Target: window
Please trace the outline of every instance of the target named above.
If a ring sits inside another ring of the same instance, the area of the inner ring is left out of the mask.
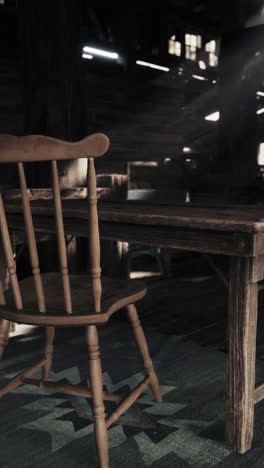
[[[185,34],[185,55],[186,59],[193,60],[194,62],[197,58],[197,49],[201,48],[201,42],[202,44],[201,35]]]
[[[168,49],[169,54],[179,56],[181,56],[181,42],[177,41],[175,35],[172,35],[169,41],[169,51]]]
[[[264,165],[264,143],[260,143],[259,146],[257,159],[258,165]]]
[[[216,54],[216,41],[214,40],[210,40],[212,41],[207,42],[205,46],[205,51],[208,52],[209,58],[209,66],[210,66],[214,67],[218,65],[218,58]]]
[[[206,43],[205,47],[205,51],[211,53],[215,53],[216,49],[216,41],[214,40],[212,40],[207,43]]]
[[[177,39],[176,35],[172,35],[169,40],[168,49],[168,53],[175,56],[181,57],[184,52],[185,58],[192,61],[198,61],[201,69],[205,70],[207,66],[214,67],[218,66],[218,59],[217,44],[216,40],[211,40],[204,45],[202,51],[202,36],[194,34],[187,33],[185,34],[184,45]]]

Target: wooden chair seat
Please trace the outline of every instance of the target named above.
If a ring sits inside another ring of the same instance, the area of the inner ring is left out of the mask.
[[[136,302],[146,295],[147,291],[145,285],[142,281],[120,280],[115,280],[102,277],[102,295],[101,312],[95,314],[93,308],[91,289],[91,285],[87,274],[80,275],[76,274],[69,276],[72,294],[72,314],[65,314],[64,298],[60,273],[46,273],[41,275],[46,299],[46,313],[40,314],[36,308],[36,300],[33,275],[19,282],[23,304],[23,310],[17,310],[15,306],[12,294],[6,295],[6,306],[0,306],[0,317],[18,323],[35,325],[56,326],[77,326],[102,324],[106,322],[112,314],[120,309]]]

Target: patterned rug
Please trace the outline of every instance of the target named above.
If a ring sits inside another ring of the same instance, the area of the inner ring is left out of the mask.
[[[142,396],[109,431],[110,461],[112,467],[140,468],[211,467],[261,467],[264,459],[264,404],[260,403],[256,408],[255,435],[252,450],[244,455],[233,454],[224,444],[225,395],[225,353],[185,341],[175,336],[169,336],[145,326],[152,356],[160,379],[164,403],[155,405],[148,390]],[[69,396],[29,386],[22,386],[0,400],[0,468],[18,468],[79,467],[94,468],[98,466],[94,442],[90,400],[81,397]],[[140,359],[137,353],[130,329],[124,321],[115,321],[100,329],[100,338],[105,388],[109,391],[125,391],[135,386],[143,377]],[[80,331],[74,333],[58,330],[52,377],[54,381],[75,383],[86,382],[87,366],[85,340]],[[31,335],[18,337],[11,340],[5,359],[0,363],[0,378],[1,384],[38,359],[41,352],[42,339],[39,330],[35,330]],[[264,377],[264,362],[258,361],[258,377]],[[115,404],[106,402],[106,411],[110,413]]]

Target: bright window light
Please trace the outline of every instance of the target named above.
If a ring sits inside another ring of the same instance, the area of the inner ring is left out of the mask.
[[[214,40],[212,40],[207,43],[206,42],[205,48],[206,52],[213,53],[215,53],[216,49],[216,41]]]
[[[220,112],[218,111],[215,112],[205,117],[205,120],[210,121],[214,121],[214,122],[219,120],[220,116]]]
[[[218,57],[213,53],[209,53],[209,65],[213,67],[217,66],[218,64]]]
[[[192,75],[192,78],[199,80],[208,80],[208,79],[202,76],[198,75]]]
[[[200,69],[205,70],[206,69],[206,65],[204,61],[200,60],[199,63],[199,65]]]
[[[181,42],[177,41],[175,43],[175,55],[177,56],[181,56]]]
[[[174,35],[170,37],[168,50],[169,54],[179,56],[181,56],[181,42],[177,41],[176,40],[176,36]]]
[[[183,152],[187,153],[191,152],[191,148],[189,147],[184,147],[183,150]]]
[[[196,60],[197,56],[196,51],[196,47],[192,46],[190,46],[190,59],[194,61]]]
[[[257,113],[259,115],[263,113],[264,113],[264,108],[262,108],[258,110]]]
[[[259,146],[258,154],[257,159],[258,165],[262,165],[263,167],[264,163],[264,143],[260,143]]]
[[[93,56],[85,53],[83,53],[82,56],[83,58],[88,59],[93,59]]]
[[[138,61],[137,59],[136,64],[139,65],[152,68],[155,69],[161,70],[167,72],[170,70],[169,68],[158,65],[151,63],[139,60]]]
[[[260,91],[257,91],[257,95],[260,96],[264,96],[264,92]]]
[[[172,55],[176,54],[175,53],[175,34],[174,37],[173,35],[169,41],[168,53]]]
[[[87,46],[86,46],[84,47],[83,48],[83,52],[86,53],[94,55],[102,56],[108,58],[114,59],[118,59],[119,55],[115,52],[111,52],[95,48]]]
[[[201,36],[199,35],[195,36],[197,35],[189,34],[185,34],[185,44],[191,46],[198,48],[201,48]]]

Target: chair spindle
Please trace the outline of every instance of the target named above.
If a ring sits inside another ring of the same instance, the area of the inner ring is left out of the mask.
[[[65,239],[64,225],[63,220],[61,199],[59,183],[58,171],[57,167],[57,163],[54,159],[51,163],[52,163],[52,174],[53,190],[56,222],[57,240],[58,249],[60,265],[63,286],[65,306],[66,311],[67,315],[72,313],[72,305],[70,284],[68,272],[67,251]]]
[[[45,313],[45,301],[42,281],[40,273],[39,262],[36,242],[33,224],[30,205],[29,199],[29,195],[27,189],[25,174],[24,170],[23,163],[19,162],[18,164],[20,184],[22,200],[24,217],[26,234],[27,236],[29,251],[32,270],[35,285],[38,307],[40,313]]]
[[[1,193],[0,196],[0,228],[2,239],[4,252],[11,286],[14,298],[15,304],[17,309],[22,310],[23,306],[20,289],[17,277],[16,270],[16,265],[14,260],[11,242],[5,213],[4,206]]]
[[[98,224],[97,201],[96,180],[96,176],[94,164],[94,158],[88,158],[88,174],[87,181],[89,209],[89,245],[90,267],[92,294],[95,312],[100,314],[101,308],[101,296],[102,292],[101,279],[100,254],[99,226]]]

